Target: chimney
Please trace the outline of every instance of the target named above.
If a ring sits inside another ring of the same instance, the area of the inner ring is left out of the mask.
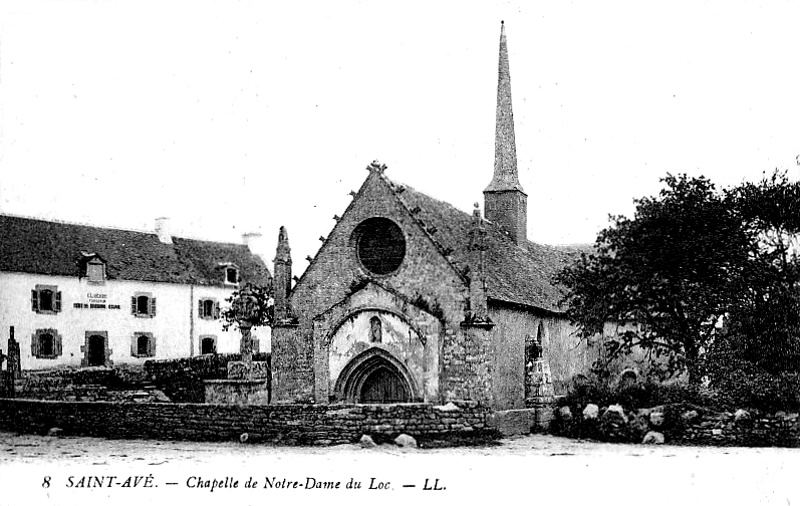
[[[172,238],[170,230],[170,219],[167,217],[160,217],[155,219],[155,231],[158,236],[160,242],[167,244],[172,244]]]
[[[255,246],[255,242],[259,240],[262,236],[262,234],[257,232],[248,232],[242,234],[242,240],[244,245],[247,246],[251,253],[256,253],[254,246]]]

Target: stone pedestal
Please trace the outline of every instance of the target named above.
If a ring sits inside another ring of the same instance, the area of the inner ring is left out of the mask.
[[[212,404],[234,404],[238,405],[269,404],[270,399],[269,384],[269,370],[267,362],[255,362],[236,361],[228,363],[228,379],[205,380],[205,402]]]
[[[258,379],[254,380],[246,379],[222,379],[218,380],[205,380],[205,402],[209,404],[260,405],[264,405],[269,404],[269,392],[267,379]]]
[[[554,389],[548,361],[544,358],[540,357],[528,364],[526,368],[525,388],[526,394],[526,406],[531,407],[541,404],[551,403],[554,398]]]

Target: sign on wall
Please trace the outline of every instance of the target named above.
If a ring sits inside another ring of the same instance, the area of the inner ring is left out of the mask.
[[[79,309],[119,309],[122,307],[117,304],[108,304],[107,301],[108,298],[107,294],[99,293],[94,293],[88,292],[86,295],[86,302],[77,302],[73,304],[73,307]]]

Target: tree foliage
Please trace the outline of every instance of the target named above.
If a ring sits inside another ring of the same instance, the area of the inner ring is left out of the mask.
[[[719,323],[735,304],[747,283],[748,265],[752,257],[752,235],[743,221],[733,193],[717,190],[708,179],[669,175],[662,180],[666,185],[657,196],[637,199],[634,218],[612,217],[612,225],[598,234],[594,253],[586,255],[560,273],[557,280],[567,289],[566,302],[570,319],[577,324],[581,336],[587,339],[602,332],[607,321],[621,323],[623,330],[605,340],[607,362],[619,357],[637,347],[645,351],[671,374],[687,371],[691,382],[700,380],[700,358],[713,339]]]
[[[710,348],[706,363],[706,370],[713,385],[737,395],[751,405],[767,409],[800,405],[797,395],[800,385],[800,262],[798,258],[798,234],[800,230],[800,184],[788,180],[786,173],[775,172],[758,183],[746,183],[730,192],[752,239],[746,288],[731,309],[724,328]]]

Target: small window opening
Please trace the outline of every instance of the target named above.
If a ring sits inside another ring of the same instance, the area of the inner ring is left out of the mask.
[[[149,308],[149,297],[143,295],[137,297],[136,302],[137,300],[137,314],[148,314]]]
[[[39,309],[43,311],[53,311],[53,292],[48,289],[44,289],[39,292]]]
[[[382,325],[381,321],[377,316],[373,316],[370,320],[370,342],[375,342],[379,343],[382,342]]]
[[[206,337],[201,340],[201,354],[212,354],[216,353],[216,340],[212,337]]]
[[[51,356],[55,355],[55,343],[54,336],[49,333],[44,333],[39,335],[39,351],[40,355],[45,356]]]

